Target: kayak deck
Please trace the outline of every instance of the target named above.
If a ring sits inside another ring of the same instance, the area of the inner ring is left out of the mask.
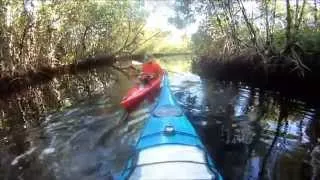
[[[177,104],[170,91],[168,79],[165,74],[162,82],[162,86],[158,103],[151,113],[151,117],[147,120],[135,148],[135,153],[129,161],[121,176],[124,179],[216,179],[221,180],[222,178],[216,170],[213,162],[209,156],[204,146],[192,125],[181,109]]]
[[[153,147],[142,150],[139,154],[137,161],[136,167],[131,174],[130,179],[138,179],[143,176],[146,179],[204,179],[213,179],[214,174],[210,172],[206,165],[206,161],[204,153],[198,148],[193,146],[173,145],[162,145],[158,147]],[[181,156],[182,153],[186,156]]]

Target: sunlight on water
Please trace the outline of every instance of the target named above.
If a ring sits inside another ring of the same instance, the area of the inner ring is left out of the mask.
[[[191,70],[191,55],[189,56],[182,56],[164,57],[159,60],[159,61],[162,67],[168,71],[180,73],[183,72],[183,73],[192,71]]]

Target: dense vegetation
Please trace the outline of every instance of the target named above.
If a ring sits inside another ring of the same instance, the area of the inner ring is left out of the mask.
[[[1,72],[0,77],[7,75],[12,75],[16,72],[29,70],[44,66],[52,67],[63,64],[69,64],[79,59],[99,54],[119,56],[137,53],[152,52],[163,52],[164,48],[156,50],[153,48],[161,44],[158,42],[167,43],[163,40],[169,33],[156,29],[149,29],[145,28],[147,13],[143,6],[143,1],[95,1],[91,0],[73,1],[17,1],[1,0],[0,4],[1,6],[0,19],[1,27],[1,39],[0,70]],[[172,46],[167,52],[175,52]]]
[[[319,44],[317,37],[318,36],[318,5],[316,0],[311,5],[311,1],[301,0],[294,1],[289,1],[266,0],[257,2],[255,1],[244,1],[240,0],[234,1],[216,1],[212,0],[206,1],[201,0],[195,1],[179,1],[176,2],[177,16],[171,19],[172,22],[183,27],[186,23],[195,21],[197,17],[202,19],[198,32],[194,35],[192,40],[196,54],[226,55],[239,53],[250,48],[262,53],[267,51],[276,52],[282,52],[295,46],[299,46],[306,52],[317,52]]]
[[[22,173],[26,180],[31,178],[17,167],[10,166],[11,160],[27,151],[32,146],[26,136],[28,129],[39,126],[43,120],[42,116],[48,112],[69,106],[88,96],[92,96],[96,93],[104,93],[107,97],[112,95],[110,88],[117,85],[119,74],[108,67],[116,62],[114,57],[124,57],[149,51],[154,52],[154,44],[164,40],[169,33],[156,29],[146,29],[146,23],[147,13],[143,7],[143,1],[96,1],[92,0],[66,1],[62,0],[54,1],[42,1],[32,0],[28,1],[14,0],[0,0],[0,105],[0,153],[2,158],[0,164],[0,179],[15,179],[9,176],[19,177]],[[102,64],[107,66],[98,70],[92,68]],[[86,73],[74,73],[82,68]],[[24,167],[27,163],[18,165]],[[119,98],[121,93],[117,91]],[[167,52],[175,52],[171,50]]]
[[[32,152],[42,136],[39,132],[33,138],[33,131],[37,131],[50,111],[64,110],[87,97],[94,100],[95,93],[103,94],[107,102],[110,96],[115,96],[120,99],[123,93],[117,86],[127,86],[121,76],[111,68],[121,70],[116,62],[129,57],[143,57],[143,53],[183,53],[190,52],[189,39],[185,36],[180,44],[172,44],[165,38],[171,33],[156,29],[145,28],[148,14],[144,7],[145,0],[59,0],[51,1],[29,0],[0,0],[0,157],[0,179],[31,179],[40,172],[43,165],[33,164]],[[259,82],[261,86],[265,86],[265,81],[274,82],[269,86],[295,84],[286,88],[291,90],[304,83],[303,88],[308,89],[307,83],[316,84],[320,73],[320,64],[317,60],[320,44],[318,1],[290,1],[272,0],[256,1],[234,0],[175,0],[177,15],[169,20],[180,28],[201,19],[199,31],[191,37],[191,49],[200,57],[195,66],[207,75],[224,78]],[[275,139],[267,154],[269,156],[279,134],[282,124],[289,125],[286,119],[287,109],[280,108],[277,132]],[[170,60],[166,64],[185,69],[190,65]],[[320,88],[312,88],[314,94],[318,94]],[[75,73],[80,69],[85,69],[86,73]],[[92,68],[102,65],[108,65],[100,69]],[[264,158],[263,170],[268,158]],[[310,123],[310,127],[319,127]],[[311,143],[317,143],[315,138]]]
[[[17,1],[1,0],[0,19],[1,26],[0,37],[1,44],[0,49],[0,93],[7,93],[15,92],[30,86],[42,82],[48,82],[58,75],[69,73],[73,74],[78,70],[89,69],[95,66],[105,65],[112,66],[115,62],[128,59],[133,54],[143,56],[144,53],[184,53],[189,48],[186,41],[179,47],[172,46],[166,39],[171,33],[160,29],[154,29],[146,27],[146,22],[149,12],[144,7],[144,1],[97,1],[93,0],[71,1]]]
[[[138,6],[127,2],[108,1],[101,3],[88,1],[11,1],[1,0],[1,12],[0,16],[1,20],[1,72],[5,72],[11,74],[17,71],[32,68],[43,65],[54,66],[60,64],[70,63],[76,59],[99,53],[121,53],[133,51],[138,43],[142,41],[142,34],[144,22],[142,11],[139,15]]]
[[[242,55],[254,56],[258,55],[260,63],[268,64],[276,62],[284,61],[295,64],[293,70],[303,75],[305,71],[311,70],[304,63],[303,56],[313,54],[318,54],[320,45],[319,20],[318,2],[316,0],[312,1],[301,0],[291,1],[266,0],[260,1],[245,1],[241,0],[231,1],[217,1],[211,0],[207,1],[199,0],[197,1],[177,1],[176,8],[179,12],[176,17],[172,18],[172,22],[182,27],[185,23],[192,22],[196,19],[202,18],[201,24],[197,33],[193,35],[192,41],[194,50],[198,55],[215,56],[216,60],[232,59],[231,57]],[[200,14],[195,12],[201,12]]]
[[[319,58],[320,53],[319,10],[319,2],[315,0],[313,1],[300,0],[292,1],[267,0],[259,1],[230,0],[224,1],[205,0],[189,1],[182,1],[178,0],[176,4],[177,15],[170,20],[179,27],[182,27],[197,20],[201,19],[200,26],[197,32],[192,36],[192,45],[194,52],[199,56],[198,60],[194,64],[195,70],[209,77],[213,77],[224,80],[232,80],[246,82],[258,87],[289,92],[296,89],[299,95],[302,92],[311,96],[315,96],[319,90],[317,83],[320,76],[319,72],[320,68]]]

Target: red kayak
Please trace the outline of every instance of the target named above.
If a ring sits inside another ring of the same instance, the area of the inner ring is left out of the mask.
[[[152,97],[159,91],[163,75],[162,74],[157,78],[152,80],[146,84],[144,85],[137,85],[133,87],[130,89],[129,90],[127,94],[122,100],[120,104],[125,108],[128,110],[131,110],[137,107],[144,99]]]

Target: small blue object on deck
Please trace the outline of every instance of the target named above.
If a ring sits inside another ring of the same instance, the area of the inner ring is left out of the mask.
[[[216,169],[213,161],[210,157],[191,123],[184,114],[181,108],[177,105],[176,101],[172,95],[169,86],[169,81],[167,75],[164,75],[159,99],[157,104],[151,113],[151,117],[146,122],[135,148],[135,153],[130,159],[118,179],[209,179],[222,180],[223,178]]]

